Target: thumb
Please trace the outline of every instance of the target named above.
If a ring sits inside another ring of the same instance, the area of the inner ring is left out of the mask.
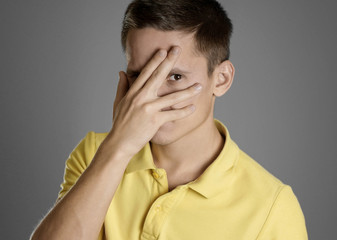
[[[126,74],[122,71],[120,71],[119,74],[119,80],[116,95],[114,102],[113,109],[113,119],[115,118],[115,114],[117,107],[127,92],[129,88],[129,84],[128,83]]]

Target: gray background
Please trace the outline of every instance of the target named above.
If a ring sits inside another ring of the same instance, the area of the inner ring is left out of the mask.
[[[0,15],[1,35],[1,81],[0,96],[1,111],[0,176],[2,185],[0,239],[27,239],[38,222],[55,202],[62,181],[65,161],[72,150],[88,131],[105,132],[111,128],[112,109],[118,78],[118,71],[125,69],[126,63],[120,47],[120,30],[123,13],[129,1],[12,1],[1,1]],[[332,1],[272,1],[268,0],[244,1],[221,1],[233,21],[234,31],[231,47],[231,59],[237,71],[231,89],[222,97],[216,100],[215,117],[223,121],[229,129],[231,136],[242,149],[277,177],[292,187],[301,204],[306,220],[310,239],[335,239],[336,221],[336,142],[337,128],[336,99],[336,58],[337,26],[336,3]]]

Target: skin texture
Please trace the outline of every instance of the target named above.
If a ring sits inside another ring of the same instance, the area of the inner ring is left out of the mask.
[[[165,169],[167,173],[170,190],[176,186],[196,179],[218,155],[223,147],[224,141],[214,124],[213,120],[213,116],[215,97],[223,95],[231,86],[234,75],[234,68],[230,61],[225,61],[216,68],[210,78],[207,75],[207,60],[202,54],[196,54],[193,35],[177,31],[162,32],[153,28],[145,28],[143,29],[134,29],[130,31],[127,38],[126,51],[128,85],[132,85],[138,73],[155,52],[159,49],[164,49],[168,50],[175,45],[181,47],[181,53],[174,65],[172,70],[157,92],[157,96],[164,96],[173,92],[185,89],[190,86],[196,83],[200,83],[203,87],[201,93],[163,110],[178,109],[189,104],[196,106],[196,110],[190,115],[184,118],[168,122],[161,126],[151,140],[151,146],[152,152],[156,166]]]

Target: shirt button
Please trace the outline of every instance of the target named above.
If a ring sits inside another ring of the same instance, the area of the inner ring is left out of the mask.
[[[161,211],[161,206],[156,206],[155,209],[156,213],[157,212]]]
[[[157,172],[153,172],[152,174],[154,178],[158,179],[160,177],[158,173]]]

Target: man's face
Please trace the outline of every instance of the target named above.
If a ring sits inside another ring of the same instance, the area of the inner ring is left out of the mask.
[[[195,52],[193,35],[175,31],[170,31],[166,32],[157,30],[153,28],[146,28],[142,29],[133,29],[128,34],[126,45],[127,74],[130,87],[136,79],[138,75],[132,76],[135,73],[140,73],[142,69],[151,58],[156,51],[160,49],[165,49],[168,51],[172,46],[176,45],[181,47],[181,53],[166,80],[157,93],[158,96],[163,96],[176,91],[182,90],[198,82],[203,86],[201,93],[193,97],[178,104],[174,105],[174,108],[180,108],[190,104],[194,104],[196,108],[192,114],[185,118],[170,122],[168,122],[161,126],[151,141],[153,143],[164,145],[174,142],[199,127],[206,119],[211,118],[213,122],[213,109],[215,96],[213,96],[213,80],[208,78],[207,73],[207,60],[203,55],[196,56]]]

